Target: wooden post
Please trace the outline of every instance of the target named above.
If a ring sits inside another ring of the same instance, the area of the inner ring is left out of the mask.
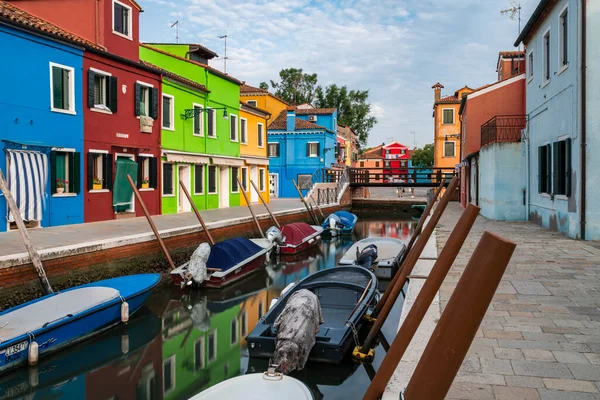
[[[384,390],[417,330],[447,274],[457,256],[475,221],[479,212],[479,207],[469,204],[454,228],[428,277],[425,282],[414,303],[402,324],[390,348],[387,352],[375,377],[363,398],[376,400],[383,394]]]
[[[239,178],[236,178],[237,180],[240,192],[242,193],[249,209],[252,216],[260,233],[263,238],[267,238],[266,237],[262,229],[258,220],[253,211],[252,207],[244,189]]]
[[[445,181],[442,181],[434,193],[433,197],[431,202],[427,204],[420,218],[416,228],[406,248],[405,254],[409,255],[408,254],[412,248],[416,240],[417,236],[419,236],[421,232],[426,219],[438,198],[444,186]]]
[[[315,223],[315,224],[319,225],[319,223],[314,214],[312,213],[308,204],[304,198],[300,189],[294,179],[292,179],[292,181],[298,192],[301,200],[304,204],[309,214],[312,218]]]
[[[205,223],[191,197],[189,193],[182,180],[179,181],[180,185],[180,186],[188,200],[206,235],[211,246],[215,246],[215,242]]]
[[[252,185],[258,194],[259,198],[260,199],[267,210],[269,214],[273,220],[277,228],[282,228],[281,227],[276,218],[270,210],[266,202],[262,196],[255,183],[251,180],[250,181],[251,185]]]
[[[437,325],[409,382],[404,395],[405,400],[428,399],[443,399],[450,388],[490,304],[517,244],[485,231],[482,236],[467,265]]]
[[[323,212],[318,203],[313,199],[313,202],[318,210],[323,219],[325,219],[325,217]]]
[[[5,180],[2,170],[0,170],[0,188],[6,199],[9,208],[15,220],[17,227],[33,265],[40,280],[45,295],[53,293],[52,287],[49,282],[42,264],[40,256],[31,241],[17,205],[12,195]]]
[[[127,176],[129,183],[133,190],[135,196],[138,201],[153,232],[167,260],[171,270],[175,269],[175,266],[165,245],[156,227],[136,186],[129,174]]]
[[[412,270],[438,222],[450,199],[450,193],[458,186],[458,177],[454,177],[449,186],[451,190],[446,192],[435,209],[431,219],[420,236],[415,245],[415,249],[409,255],[402,264],[401,270],[397,273],[397,277],[396,281],[391,289],[386,290],[388,297],[384,296],[378,303],[374,314],[377,318],[374,324],[368,334],[361,348],[361,352],[366,354],[372,346],[377,335],[397,299],[398,296],[406,282],[407,276],[411,274]]]

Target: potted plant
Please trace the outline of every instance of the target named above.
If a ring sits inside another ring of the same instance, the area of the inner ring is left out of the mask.
[[[145,177],[142,181],[142,185],[141,187],[145,189],[148,188],[149,188],[149,177]]]
[[[66,185],[68,184],[68,181],[58,178],[56,180],[56,193],[59,194],[60,194],[64,193]]]
[[[97,178],[99,177],[94,177],[93,180],[93,190],[101,190],[102,188],[102,179]]]

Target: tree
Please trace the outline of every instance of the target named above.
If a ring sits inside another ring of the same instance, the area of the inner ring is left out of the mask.
[[[434,162],[434,148],[433,144],[426,144],[423,148],[419,149],[415,149],[412,153],[411,158],[413,167],[424,168],[428,168],[433,166]]]
[[[317,73],[311,74],[303,73],[303,69],[289,68],[287,69],[282,69],[279,74],[280,78],[280,82],[278,83],[272,80],[270,81],[271,87],[275,90],[274,94],[293,105],[297,105],[307,103],[312,103],[314,99],[317,82]],[[264,89],[268,89],[268,84],[265,82],[261,82],[260,87]]]
[[[269,88],[268,84],[265,82],[261,82],[259,86],[260,89],[268,90]]]
[[[338,113],[338,119],[339,123],[351,127],[356,133],[360,148],[366,144],[370,131],[377,122],[376,118],[370,115],[371,105],[367,102],[369,94],[369,90],[350,90],[345,86],[338,87],[336,84],[328,85],[325,89],[319,86],[316,90],[316,108],[336,108]]]

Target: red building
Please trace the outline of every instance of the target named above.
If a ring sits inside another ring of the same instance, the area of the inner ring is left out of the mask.
[[[408,178],[408,168],[410,157],[410,152],[408,147],[395,141],[382,146],[382,156],[384,160],[384,176],[405,180]]]
[[[84,54],[84,81],[82,94],[84,102],[84,143],[85,161],[83,186],[86,190],[84,201],[84,221],[89,222],[143,215],[140,205],[135,203],[126,178],[127,174],[132,175],[140,189],[142,198],[151,214],[160,214],[160,174],[157,161],[160,156],[160,123],[156,121],[160,115],[161,83],[160,72],[139,62],[139,22],[140,6],[132,0],[19,0],[18,7],[91,41],[107,51],[86,47]]]

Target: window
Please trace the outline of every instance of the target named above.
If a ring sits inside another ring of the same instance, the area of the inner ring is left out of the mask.
[[[193,104],[194,113],[193,130],[193,135],[199,136],[203,136],[203,112],[198,110],[202,110],[203,108],[202,106],[197,104]]]
[[[175,374],[176,370],[175,359],[176,355],[174,355],[164,360],[163,361],[163,393],[167,393],[175,388]]]
[[[158,160],[154,156],[141,154],[138,157],[138,170],[137,187],[144,189],[152,188],[153,189],[157,188],[157,166]]]
[[[243,337],[247,335],[247,329],[248,331],[247,322],[247,311],[245,311],[241,314],[240,318],[241,332],[241,336]]]
[[[401,160],[403,161],[400,161],[400,166],[404,168],[405,167],[407,166],[407,162],[405,160]]]
[[[135,84],[135,116],[148,116],[155,120],[158,118],[158,89],[154,88],[150,85],[139,82]]]
[[[237,116],[233,114],[230,114],[230,140],[233,141],[237,142],[238,140],[238,125]]]
[[[299,174],[298,173],[297,178],[298,185],[301,190],[310,190],[310,189],[312,185],[312,175],[310,174]]]
[[[173,96],[166,94],[162,94],[162,125],[163,129],[171,130],[175,130],[174,121],[174,100]]]
[[[268,143],[268,157],[279,157],[280,155],[280,144],[278,143]]]
[[[454,124],[454,110],[452,109],[443,109],[443,124]]]
[[[76,152],[60,151],[51,151],[50,156],[51,182],[51,194],[75,194],[80,192],[80,153]]]
[[[131,33],[132,11],[131,7],[117,1],[113,0],[113,32],[117,34],[122,35],[128,38],[132,38]]]
[[[239,168],[237,167],[231,167],[231,192],[234,193],[239,193],[238,179],[239,177]]]
[[[560,15],[559,20],[559,69],[568,67],[568,8],[565,8]]]
[[[390,167],[390,161],[384,161],[384,167]]]
[[[365,164],[364,161],[360,161],[360,168],[364,168]]]
[[[174,171],[173,164],[169,163],[163,163],[162,186],[162,190],[163,196],[174,196],[174,189],[173,185],[174,181]]]
[[[529,80],[532,80],[534,76],[534,54],[533,50],[529,52],[528,59],[528,68],[527,75]]]
[[[203,369],[204,367],[204,337],[201,337],[194,342],[194,371],[199,371]]]
[[[553,143],[554,176],[554,195],[560,195],[571,196],[571,139],[567,139]]]
[[[455,149],[456,143],[452,141],[445,141],[444,144],[444,157],[455,157]]]
[[[101,110],[113,113],[117,111],[117,78],[108,73],[90,68],[88,71],[88,108],[92,109]]]
[[[400,152],[401,155],[405,155],[406,153],[406,149],[401,149]]]
[[[203,165],[199,165],[197,164],[195,165],[194,166],[194,194],[197,195],[202,195],[204,192],[203,182],[204,176],[204,172]]]
[[[208,192],[209,194],[213,194],[217,193],[217,167],[212,165],[208,167]]]
[[[210,362],[214,361],[217,357],[217,330],[215,330],[209,334],[208,339],[208,362]]]
[[[240,142],[243,144],[247,144],[247,119],[243,118],[241,118],[240,121]]]
[[[72,113],[75,113],[75,100],[74,77],[74,70],[73,68],[56,64],[50,62],[50,74],[51,109],[52,111]]]
[[[249,100],[245,102],[247,103],[247,104],[251,106],[257,107],[257,101],[255,100]]]
[[[141,86],[140,89],[140,102],[139,100],[140,115],[145,116],[149,116],[149,111],[150,99],[149,101],[150,90],[149,88],[145,86]]]
[[[87,158],[87,190],[108,190],[112,189],[112,178],[113,156],[107,152],[95,151],[89,151]]]
[[[266,173],[264,168],[260,168],[259,171],[259,191],[263,192],[266,191]]]
[[[211,109],[207,109],[207,120],[208,132],[207,136],[210,137],[216,138],[217,137],[216,132],[216,127],[215,110]]]
[[[238,322],[237,318],[235,318],[231,320],[230,327],[230,345],[233,345],[238,343],[239,336],[238,333],[239,325],[238,327]]]
[[[543,55],[544,53],[543,62],[543,72],[544,82],[547,83],[550,79],[550,31],[547,31],[543,38]]]
[[[242,167],[242,172],[241,181],[243,190],[246,192],[248,191],[248,168],[246,167]]]
[[[264,146],[264,124],[258,123],[257,125],[258,139],[257,137],[258,143],[258,147],[263,148]]]
[[[320,143],[316,142],[308,142],[306,145],[306,156],[309,157],[319,157],[320,151]]]
[[[375,168],[380,168],[380,163],[381,162],[377,161],[375,163]]]
[[[538,192],[550,194],[551,192],[552,169],[551,156],[551,146],[552,145],[548,144],[543,146],[538,147]]]

